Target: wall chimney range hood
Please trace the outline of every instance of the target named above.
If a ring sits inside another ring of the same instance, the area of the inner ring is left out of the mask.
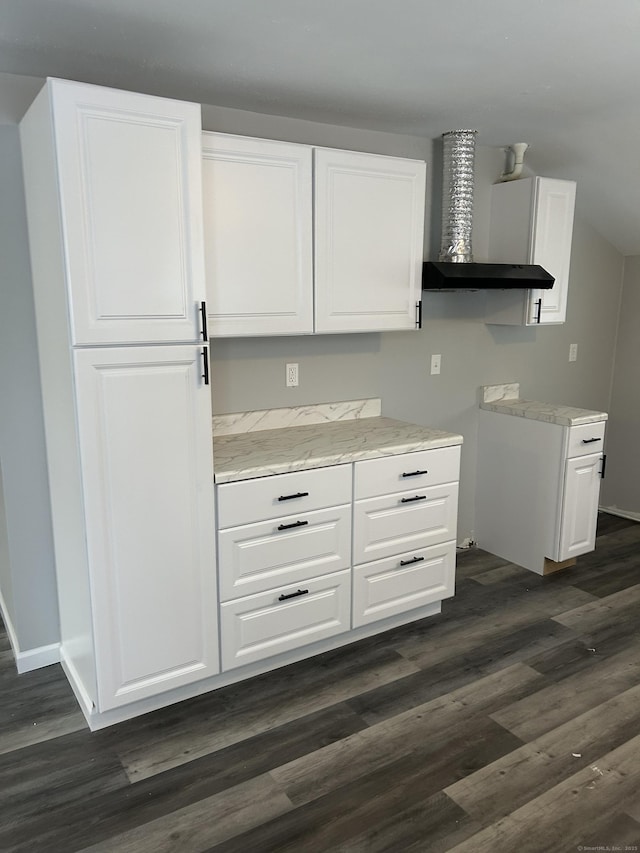
[[[450,291],[496,289],[549,289],[553,287],[555,278],[540,266],[534,264],[474,263],[471,243],[473,207],[475,143],[476,130],[457,130],[443,134],[443,182],[441,251],[437,262],[424,262],[423,267],[422,290]]]

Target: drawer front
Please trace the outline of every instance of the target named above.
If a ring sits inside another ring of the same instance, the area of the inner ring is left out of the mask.
[[[217,487],[218,523],[219,529],[245,524],[351,502],[352,478],[351,465],[347,464],[271,476],[221,485]]]
[[[353,560],[355,565],[456,539],[458,488],[457,482],[443,485],[409,492],[402,492],[357,502],[354,506],[354,535]]]
[[[455,540],[438,545],[355,567],[353,582],[353,628],[358,627],[454,596],[456,551]]]
[[[459,477],[460,459],[460,446],[455,446],[398,455],[363,461],[355,463],[354,498],[358,500],[401,491],[407,489],[419,488],[458,481]]]
[[[595,423],[580,425],[569,428],[569,432],[567,458],[571,458],[601,452],[603,451],[605,428],[606,421],[600,421]]]
[[[349,630],[351,602],[351,571],[346,570],[328,576],[305,581],[297,585],[283,587],[277,590],[232,601],[221,605],[222,667],[224,671],[295,649]],[[279,599],[291,595],[295,597]]]
[[[218,562],[220,598],[224,601],[294,583],[305,578],[323,575],[350,567],[351,506],[347,505],[224,530],[218,534]]]

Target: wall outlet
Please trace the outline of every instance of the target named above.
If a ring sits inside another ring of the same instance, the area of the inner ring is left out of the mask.
[[[286,363],[286,387],[297,387],[299,383],[298,363]]]
[[[431,357],[431,366],[430,371],[431,375],[435,375],[440,374],[441,370],[441,354],[433,354]]]
[[[577,343],[571,343],[569,349],[569,362],[573,362],[577,361],[577,357],[578,345]]]

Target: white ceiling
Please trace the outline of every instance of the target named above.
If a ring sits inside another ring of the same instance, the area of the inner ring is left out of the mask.
[[[528,141],[527,164],[538,174],[575,179],[578,183],[578,210],[623,254],[640,254],[640,0],[633,0],[383,0],[0,0],[0,72],[38,77],[57,76],[247,110],[435,138],[451,128],[477,128],[479,145],[499,146]]]

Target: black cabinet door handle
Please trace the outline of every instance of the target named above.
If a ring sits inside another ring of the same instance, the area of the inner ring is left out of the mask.
[[[601,479],[604,479],[605,475],[606,464],[607,456],[606,454],[603,454],[602,459],[602,466],[600,471],[600,475]]]
[[[290,524],[285,524],[279,525],[277,529],[280,531],[290,529],[296,528],[310,524],[308,521],[301,521],[299,520],[295,522]]]
[[[203,347],[201,353],[203,360],[203,374],[201,375],[205,385],[209,385],[209,368],[207,347]]]
[[[535,320],[536,323],[539,324],[541,323],[542,297],[541,299],[536,300],[537,310],[537,314]]]
[[[424,561],[425,558],[416,556],[408,560],[401,560],[400,562],[400,566],[404,566],[415,563],[419,562]]]
[[[298,493],[287,495],[285,495],[278,497],[278,501],[285,501],[298,498],[304,497],[309,495],[309,492],[298,492]]]
[[[428,470],[415,470],[417,471],[409,472],[404,472],[402,475],[403,478],[406,478],[416,476],[423,475],[428,473]]]
[[[594,438],[587,439],[583,439],[582,442],[584,444],[588,444],[601,441],[602,439],[599,437],[592,437]]]
[[[310,590],[306,589],[303,590],[299,589],[295,592],[290,594],[283,594],[279,596],[278,600],[281,601],[308,594]]]
[[[416,496],[408,498],[402,498],[401,501],[403,503],[413,502],[417,501],[426,500],[426,495],[421,495],[423,496]]]
[[[207,321],[206,306],[206,302],[202,301],[200,305],[199,311],[201,315],[201,335],[203,340],[208,341]]]

